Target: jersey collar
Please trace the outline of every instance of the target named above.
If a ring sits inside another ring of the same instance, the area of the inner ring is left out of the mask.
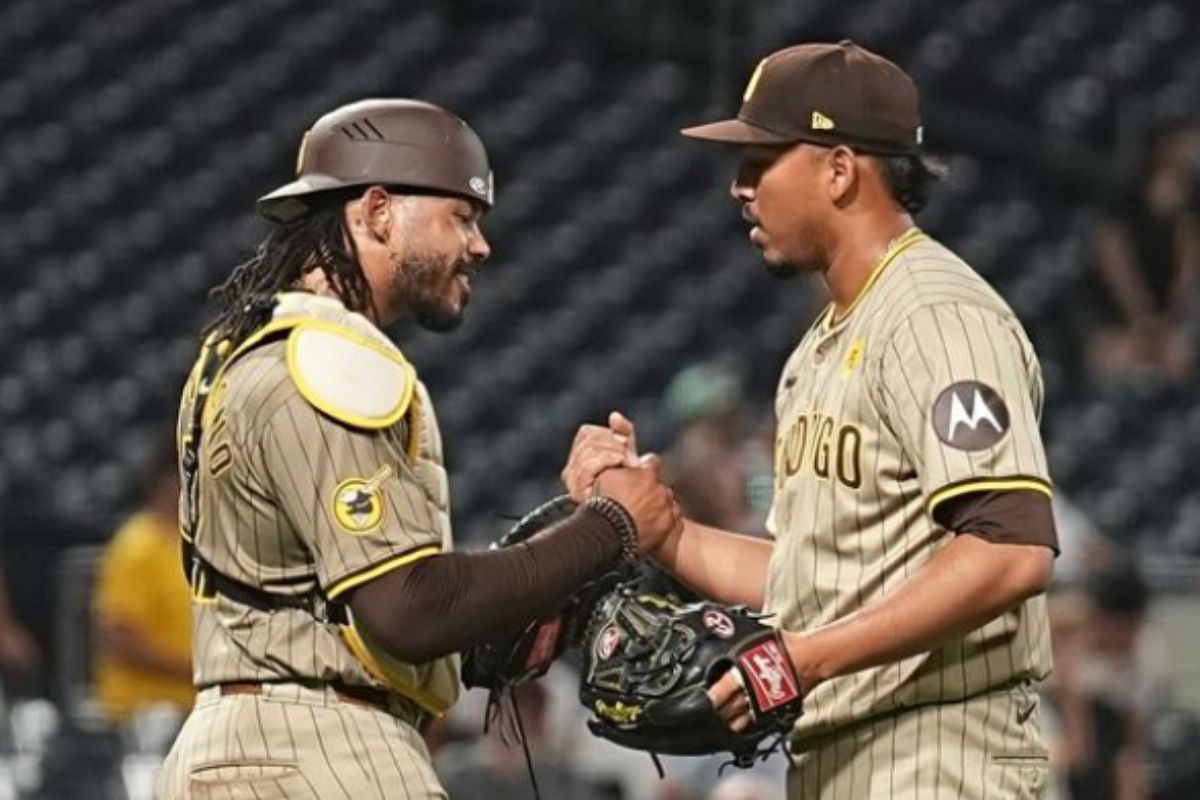
[[[912,227],[892,241],[880,261],[872,270],[863,286],[852,301],[839,316],[835,317],[835,305],[831,302],[824,312],[820,326],[822,332],[827,333],[842,325],[859,305],[882,274],[902,253],[914,244],[929,237],[918,228]]]

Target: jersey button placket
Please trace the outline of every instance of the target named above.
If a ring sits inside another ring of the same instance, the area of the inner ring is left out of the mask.
[[[831,352],[836,346],[838,331],[834,330],[824,334],[818,341],[813,351],[813,363],[817,366],[822,366],[827,360]]]

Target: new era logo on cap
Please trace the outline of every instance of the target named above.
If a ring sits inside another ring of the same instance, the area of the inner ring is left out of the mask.
[[[836,126],[832,119],[831,119],[819,111],[813,111],[811,119],[811,128],[814,130],[833,130]]]

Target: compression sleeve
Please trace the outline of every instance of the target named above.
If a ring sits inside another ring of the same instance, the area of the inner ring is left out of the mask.
[[[600,513],[582,506],[573,515],[518,544],[493,550],[442,553],[396,568],[353,589],[349,601],[357,623],[393,656],[409,663],[422,663],[511,633],[537,615],[554,607],[589,579],[607,569],[621,554],[621,536]]]

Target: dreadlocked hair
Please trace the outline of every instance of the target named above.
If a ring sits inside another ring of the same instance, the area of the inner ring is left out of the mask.
[[[270,319],[276,294],[298,285],[303,276],[320,268],[330,285],[349,310],[362,312],[371,309],[373,304],[370,288],[358,260],[358,252],[345,221],[342,204],[349,197],[344,193],[334,193],[298,219],[275,224],[258,246],[253,256],[236,267],[227,280],[213,289],[209,295],[218,300],[222,307],[218,315],[205,331],[235,347]]]

